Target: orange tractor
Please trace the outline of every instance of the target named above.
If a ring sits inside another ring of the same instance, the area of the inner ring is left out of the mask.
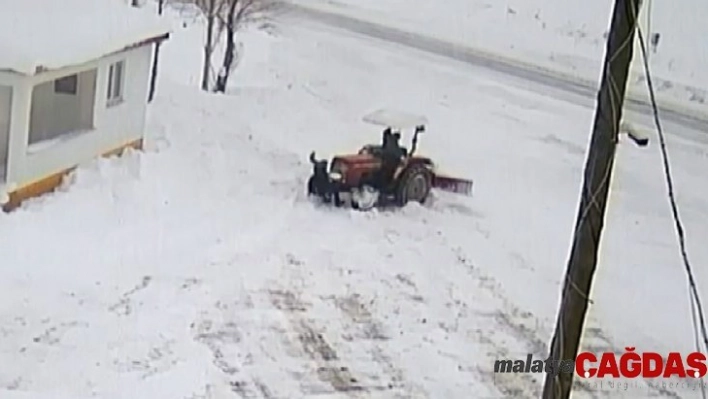
[[[357,154],[337,155],[330,161],[316,159],[314,151],[310,155],[310,161],[313,166],[313,172],[307,183],[308,194],[319,198],[325,202],[340,206],[348,202],[355,209],[368,210],[374,207],[384,205],[402,206],[411,201],[423,203],[428,199],[432,188],[471,196],[473,181],[443,175],[438,172],[435,163],[429,158],[416,154],[418,136],[425,131],[426,118],[388,110],[380,110],[364,117],[364,122],[385,127],[382,143],[377,145],[372,144],[363,146]],[[410,150],[399,145],[400,129],[414,129]]]

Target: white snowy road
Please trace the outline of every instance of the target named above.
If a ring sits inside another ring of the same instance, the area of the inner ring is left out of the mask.
[[[119,398],[466,398],[535,397],[540,385],[531,375],[491,376],[494,359],[545,354],[556,310],[558,280],[562,277],[592,113],[588,108],[509,85],[495,74],[469,73],[469,67],[307,23],[291,23],[244,36],[246,51],[229,96],[215,96],[197,92],[202,27],[178,28],[164,52],[161,92],[152,107],[150,126],[156,151],[82,167],[67,190],[32,203],[12,215],[0,215],[0,250],[7,261],[0,269],[0,358],[0,398],[24,397]],[[641,150],[623,142],[619,150],[616,176],[585,348],[600,352],[634,345],[661,352],[691,350],[690,322],[683,275],[673,237],[656,146]],[[365,112],[386,105],[426,114],[431,122],[419,145],[446,169],[475,179],[475,198],[438,197],[430,207],[411,206],[396,212],[362,213],[316,208],[301,195],[309,169],[305,157],[314,148],[323,156],[379,140],[379,132],[358,121]],[[707,201],[701,189],[708,151],[697,143],[673,137],[670,142],[680,199],[686,219],[691,254],[696,265],[708,262],[708,248],[699,245],[708,233]],[[696,391],[658,392],[642,385],[618,393],[589,383],[576,397],[696,397]],[[699,282],[708,281],[708,271],[697,270]]]
[[[467,47],[417,32],[402,30],[392,26],[388,26],[360,17],[347,15],[346,10],[339,12],[295,3],[285,3],[281,17],[288,19],[303,19],[353,34],[395,44],[435,55],[468,65],[470,72],[495,75],[512,85],[523,87],[543,95],[591,108],[595,107],[597,88],[597,80],[591,81],[502,57],[502,56]],[[706,115],[671,105],[661,106],[661,115],[669,131],[684,137],[708,143],[705,133],[708,129],[708,122]],[[648,127],[654,127],[651,108],[644,93],[643,97],[631,96],[626,99],[626,117],[633,122]],[[597,65],[598,71],[601,65],[598,61]]]
[[[492,66],[507,73],[529,78],[529,69],[533,71],[531,80],[556,84],[559,77],[563,84],[575,91],[591,90],[597,83],[599,67],[605,50],[605,42],[613,1],[601,0],[590,3],[574,0],[559,3],[555,0],[509,0],[503,3],[480,0],[448,0],[442,8],[438,2],[429,0],[287,0],[289,4],[296,4],[306,14],[348,29],[387,39],[395,38],[409,46],[464,59],[471,64]],[[706,81],[704,47],[700,39],[706,32],[703,22],[708,14],[708,6],[690,0],[670,3],[643,2],[638,21],[645,34],[649,31],[660,34],[662,43],[652,48],[650,62],[655,87],[659,101],[667,105],[672,104],[684,114],[687,109],[701,114],[705,121]],[[648,98],[642,64],[636,60],[633,64],[628,91],[639,98]],[[640,53],[637,45],[634,52]]]

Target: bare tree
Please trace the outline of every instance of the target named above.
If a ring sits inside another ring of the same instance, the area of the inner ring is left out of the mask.
[[[204,55],[201,86],[202,90],[208,91],[209,87],[211,67],[211,60],[217,40],[220,36],[221,32],[214,32],[218,26],[219,16],[222,15],[228,4],[228,0],[194,0],[194,2],[204,15],[206,22],[206,38],[204,46]]]
[[[226,46],[222,66],[217,74],[215,91],[224,93],[230,72],[233,68],[236,55],[236,48],[235,37],[238,30],[245,25],[263,18],[268,10],[274,6],[277,0],[191,0],[200,10],[206,19],[206,37],[204,47],[204,56],[201,86],[202,90],[209,91],[212,80],[212,58],[217,45],[226,30]]]
[[[221,26],[225,27],[226,33],[226,45],[222,65],[218,74],[214,91],[224,93],[226,89],[229,77],[233,69],[236,56],[236,44],[235,40],[236,32],[243,26],[249,23],[257,21],[265,17],[266,13],[271,10],[276,4],[275,0],[225,0],[227,4],[227,11],[220,21]]]

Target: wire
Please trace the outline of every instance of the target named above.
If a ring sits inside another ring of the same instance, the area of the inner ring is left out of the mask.
[[[700,334],[706,348],[708,348],[708,335],[702,302],[700,296],[695,280],[692,267],[688,257],[685,240],[685,231],[680,217],[677,203],[675,198],[673,180],[667,153],[665,139],[662,127],[648,60],[647,56],[646,45],[641,27],[637,28],[643,64],[654,120],[657,130],[663,162],[663,166],[671,210],[683,263],[688,279],[693,327],[696,341],[696,349],[700,351],[698,328],[700,325]],[[706,395],[705,387],[701,384],[702,397],[705,399]]]
[[[708,350],[708,336],[702,303],[695,281],[691,265],[688,256],[685,241],[685,235],[674,194],[673,183],[664,136],[659,114],[653,83],[650,72],[645,42],[640,25],[638,23],[638,9],[631,7],[635,23],[633,28],[637,29],[642,57],[654,120],[658,133],[672,214],[678,238],[681,255],[688,278],[692,319],[696,348],[700,353],[699,326],[704,345]],[[609,181],[610,167],[605,172],[597,191],[590,193],[589,200],[576,225],[576,233],[586,222],[591,209],[597,207],[596,198],[600,190]],[[618,87],[612,76],[608,76],[611,85],[610,95],[611,109],[613,113]],[[551,343],[551,349],[556,346],[563,348],[563,334],[562,329],[555,334]],[[629,38],[620,45],[618,50],[607,59],[605,67],[630,43]],[[560,395],[561,388],[558,376],[552,379],[556,398]],[[565,285],[575,286],[569,275],[566,275]],[[706,388],[701,384],[702,398],[706,399]],[[563,323],[561,320],[557,327],[562,328]],[[593,303],[589,298],[585,298],[588,302]]]

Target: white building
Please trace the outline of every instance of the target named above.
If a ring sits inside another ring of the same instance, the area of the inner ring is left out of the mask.
[[[169,28],[151,11],[127,6],[120,0],[0,0],[0,201],[5,209],[11,209],[24,199],[50,191],[59,185],[64,174],[80,163],[102,155],[118,153],[127,147],[141,148],[144,135],[148,91],[154,44],[168,38]]]

